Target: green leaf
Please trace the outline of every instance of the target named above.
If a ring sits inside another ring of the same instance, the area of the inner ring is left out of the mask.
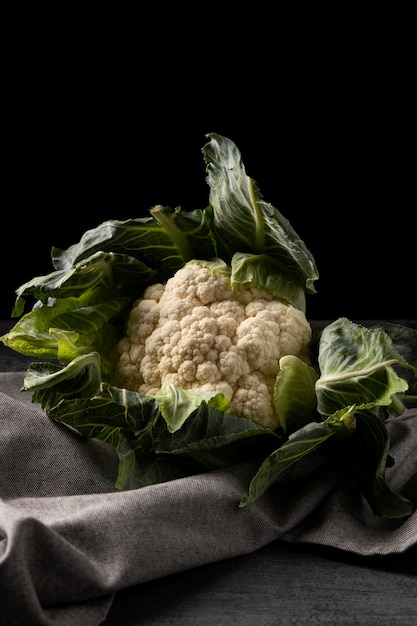
[[[148,267],[141,261],[131,256],[110,252],[106,253],[101,251],[86,258],[69,268],[54,271],[47,275],[36,277],[22,285],[16,291],[17,297],[12,317],[19,317],[24,311],[26,298],[31,296],[43,304],[47,305],[58,298],[78,297],[96,287],[113,289],[117,288],[120,297],[130,295],[136,298],[138,292],[155,279],[156,270]]]
[[[388,482],[386,478],[387,461],[389,457],[390,443],[389,434],[384,423],[371,410],[359,410],[356,415],[356,432],[349,450],[349,465],[352,469],[352,478],[356,483],[370,505],[374,514],[384,518],[400,518],[410,515],[413,510],[413,503],[395,491]]]
[[[251,283],[262,289],[264,288],[273,294],[275,298],[282,300],[302,311],[305,312],[306,306],[305,293],[300,284],[294,282],[288,273],[286,265],[284,265],[278,260],[266,254],[258,255],[246,253],[235,253],[231,260],[231,284],[232,288],[239,284]]]
[[[203,401],[216,410],[230,412],[230,401],[223,394],[213,391],[186,390],[176,387],[172,384],[163,384],[154,397],[167,424],[169,432],[173,433],[177,431],[194,411],[199,408]]]
[[[88,354],[77,357],[64,367],[49,362],[35,362],[30,365],[25,376],[23,390],[33,392],[32,401],[40,404],[47,414],[60,403],[67,399],[72,399],[82,397],[93,397],[99,392],[101,377],[101,360],[98,353],[93,352]]]
[[[214,255],[209,226],[205,212],[200,210],[185,212],[178,208],[174,210],[169,207],[156,206],[152,209],[150,217],[124,220],[109,220],[92,229],[85,232],[78,243],[73,245],[66,250],[52,248],[52,257],[55,269],[69,270],[86,258],[100,251],[124,254],[137,258],[149,267],[159,272],[158,280],[171,275],[187,261],[194,257],[209,258]]]
[[[95,288],[84,293],[78,298],[70,297],[57,300],[53,306],[38,306],[21,318],[9,332],[1,338],[4,344],[20,353],[40,359],[52,359],[66,364],[80,355],[96,352],[100,355],[101,375],[103,380],[111,380],[114,367],[114,351],[121,338],[126,310],[130,310],[130,300],[122,296],[118,290],[104,288]]]
[[[213,227],[217,255],[229,264],[234,253],[239,252],[268,255],[287,268],[287,272],[295,284],[299,284],[306,292],[315,293],[314,283],[319,277],[313,256],[287,220],[279,211],[270,204],[263,201],[260,191],[254,180],[247,176],[240,152],[235,144],[227,138],[213,133],[206,135],[211,140],[202,149],[206,165],[207,175],[206,179],[210,187],[209,201],[213,211]]]
[[[187,417],[182,426],[170,432],[156,400],[128,390],[103,384],[94,397],[83,398],[60,396],[55,404],[47,407],[49,417],[73,428],[86,437],[99,439],[115,447],[119,455],[118,488],[135,488],[184,476],[201,471],[220,467],[252,458],[258,458],[259,452],[269,453],[278,439],[276,433],[237,416],[225,414],[221,409],[225,407],[225,398],[220,394],[215,394],[208,401],[196,398],[188,404]]]
[[[120,429],[124,429],[128,426],[125,411],[110,399],[97,395],[99,396],[88,398],[78,398],[70,400],[64,400],[49,409],[48,416],[56,421],[63,423],[75,429],[86,438],[94,438],[99,439],[114,447],[118,445]]]
[[[316,383],[317,404],[319,413],[325,417],[344,406],[351,404],[361,405],[371,403],[375,406],[390,406],[394,394],[404,392],[409,388],[406,380],[398,375],[394,366],[399,366],[416,371],[401,355],[393,345],[389,336],[380,328],[369,329],[359,324],[356,324],[345,318],[340,318],[324,328],[320,338],[318,360],[320,376]]]
[[[331,416],[324,422],[310,422],[290,435],[285,443],[265,459],[250,483],[248,493],[241,499],[240,508],[251,504],[258,499],[276,482],[286,479],[295,464],[321,446],[330,438],[336,435],[340,438],[350,437],[355,432],[355,424],[354,415],[356,408],[355,406],[342,409]]]
[[[159,457],[154,454],[137,453],[134,443],[121,431],[117,448],[117,452],[119,457],[118,476],[115,484],[116,488],[123,490],[129,490],[142,488],[147,486],[185,477],[190,473],[189,469],[183,464],[176,459]]]
[[[391,322],[379,322],[370,328],[381,328],[390,338],[394,347],[410,365],[417,369],[417,328],[413,328],[405,325]],[[417,372],[413,373],[416,377]]]
[[[276,445],[276,441],[279,439],[276,433],[270,429],[262,427],[255,423],[230,413],[225,413],[203,400],[183,424],[181,428],[172,433],[165,429],[154,430],[154,448],[158,453],[191,454],[198,461],[200,454],[204,451],[218,449],[235,442],[245,440],[253,437],[257,438],[262,437],[270,445]]]
[[[274,402],[280,425],[286,433],[294,432],[314,419],[317,406],[315,390],[315,383],[318,377],[317,371],[296,356],[292,355],[286,355],[280,359],[279,364],[280,370],[277,376],[274,389]]]
[[[120,432],[128,433],[129,438],[134,440],[137,448],[148,454],[154,453],[152,430],[157,422],[160,415],[159,408],[154,400],[128,390],[107,385],[102,385],[89,397],[63,397],[53,406],[48,407],[48,416],[52,419],[68,425],[77,430],[87,438],[96,438],[104,441],[113,446],[118,446]],[[162,427],[166,429],[165,423],[161,420]]]
[[[408,382],[408,389],[402,393],[398,393],[393,396],[391,405],[387,409],[387,414],[398,416],[403,412],[405,408],[413,408],[417,407],[417,329],[407,326],[390,322],[379,322],[371,328],[380,328],[386,332],[390,337],[395,348],[412,368],[406,369],[399,367],[402,377]]]

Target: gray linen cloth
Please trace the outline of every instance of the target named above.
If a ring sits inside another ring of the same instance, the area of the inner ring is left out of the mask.
[[[242,509],[237,506],[256,468],[251,463],[213,471],[137,490],[121,492],[114,487],[118,460],[115,450],[98,441],[86,441],[74,431],[49,419],[20,389],[25,374],[21,372],[0,374],[0,622],[11,625],[29,625],[97,626],[105,617],[117,590],[197,566],[252,552],[276,539],[320,544],[363,555],[385,555],[402,553],[417,543],[417,512],[403,520],[385,520],[374,516],[364,500],[336,469],[320,466],[312,472],[305,468],[296,479],[296,485],[276,485],[254,504]],[[409,410],[400,417],[387,420],[395,464],[386,475],[393,487],[415,501],[417,492],[417,410]]]

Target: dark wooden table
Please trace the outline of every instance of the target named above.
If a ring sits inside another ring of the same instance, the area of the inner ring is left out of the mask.
[[[315,625],[412,626],[417,624],[417,550],[411,550],[401,556],[377,557],[358,557],[318,546],[289,544],[282,541],[275,541],[254,553],[207,565],[129,588],[118,593],[103,626],[137,626],[142,625],[175,626],[228,626],[235,623],[241,626]]]

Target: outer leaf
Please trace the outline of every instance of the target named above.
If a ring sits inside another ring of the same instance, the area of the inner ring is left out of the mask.
[[[121,296],[117,290],[96,288],[85,293],[78,298],[68,298],[57,300],[54,306],[39,306],[21,318],[9,333],[0,338],[6,345],[23,354],[41,359],[46,357],[66,364],[80,355],[95,352],[100,355],[101,374],[102,380],[110,380],[113,374],[115,347],[122,337],[122,324],[123,316],[130,307],[130,299]]]
[[[123,221],[111,220],[104,222],[97,227],[85,232],[78,243],[65,250],[52,248],[52,257],[55,268],[67,270],[78,264],[82,260],[100,251],[127,254],[141,260],[149,267],[158,270],[162,277],[170,276],[186,262],[194,257],[208,258],[215,255],[205,212],[199,210],[186,212],[168,207],[157,206],[152,209],[150,217],[131,219]]]
[[[75,429],[86,438],[96,438],[105,442],[114,447],[118,445],[120,429],[125,429],[127,426],[127,421],[126,414],[122,407],[109,398],[98,396],[90,398],[78,398],[71,400],[65,400],[53,407],[48,412],[48,416],[56,421],[63,423]]]
[[[37,277],[19,287],[16,291],[17,297],[12,315],[12,317],[18,317],[24,312],[25,300],[29,295],[45,304],[49,304],[51,299],[66,298],[73,296],[78,297],[84,293],[97,287],[108,287],[113,290],[116,286],[120,296],[130,294],[136,298],[138,293],[155,279],[156,270],[148,267],[141,261],[131,256],[111,252],[107,253],[100,251],[77,263],[73,267],[54,271],[47,275]]]
[[[400,415],[406,407],[410,408],[417,407],[417,329],[409,326],[387,322],[381,322],[372,327],[375,328],[382,328],[390,337],[394,346],[402,356],[414,369],[401,369],[401,376],[407,381],[409,388],[402,394],[398,394],[392,398],[393,402],[386,410],[391,415]]]
[[[101,384],[101,394],[112,399],[115,403],[121,407],[126,417],[129,428],[132,432],[134,437],[142,438],[145,432],[153,428],[155,423],[160,419],[160,409],[155,399],[144,396],[136,392],[106,384]],[[149,450],[153,449],[153,444],[150,442],[142,446]],[[164,420],[160,420],[162,424]],[[141,440],[143,445],[143,438]]]
[[[413,510],[413,504],[393,489],[387,481],[385,476],[390,447],[389,434],[383,422],[371,410],[359,410],[356,415],[356,430],[354,438],[350,441],[352,445],[347,451],[347,463],[351,470],[351,475],[370,505],[375,515],[386,518],[400,518],[410,515]]]
[[[207,401],[198,398],[198,394],[189,402],[185,397],[186,407],[186,418],[180,427],[169,430],[166,419],[162,418],[161,411],[165,409],[157,403],[157,399],[144,397],[137,393],[106,385],[103,391],[113,398],[115,402],[123,406],[129,426],[124,432],[139,460],[138,453],[147,455],[145,462],[149,461],[149,454],[164,458],[166,463],[172,457],[176,463],[186,464],[189,473],[222,466],[249,458],[255,454],[269,453],[279,437],[275,432],[232,414],[224,413],[222,409],[229,406],[229,401],[220,394],[215,394]],[[99,418],[107,424],[105,415]]]
[[[202,401],[199,406],[184,423],[181,428],[170,434],[167,429],[159,429],[154,431],[154,448],[158,453],[191,454],[197,462],[204,451],[218,449],[233,443],[255,437],[257,442],[261,436],[269,446],[275,445],[279,438],[276,433],[253,422],[229,413],[225,413],[214,406],[210,406],[206,401]]]
[[[316,383],[316,391],[319,411],[322,416],[326,417],[347,404],[363,404],[372,403],[376,406],[389,406],[393,395],[408,390],[408,383],[395,372],[394,365],[416,370],[407,363],[393,345],[388,335],[381,328],[369,329],[359,324],[356,324],[345,318],[340,318],[324,328],[320,338],[318,360],[320,376]]]
[[[372,328],[381,328],[390,337],[394,347],[410,365],[417,369],[417,328],[400,324],[389,322],[380,322],[372,326]],[[417,372],[414,372],[414,376],[416,376]]]
[[[277,298],[283,300],[302,311],[305,312],[306,306],[305,294],[304,290],[300,284],[294,282],[288,274],[287,267],[279,261],[268,255],[257,255],[246,253],[235,253],[231,260],[231,284],[232,288],[238,284],[252,283],[262,288],[266,288]]]
[[[154,397],[167,424],[169,432],[173,433],[177,431],[194,411],[199,408],[203,401],[220,411],[230,412],[230,401],[222,394],[215,391],[202,391],[186,390],[176,387],[172,384],[164,384]]]
[[[309,421],[313,420],[316,412],[316,404],[315,383],[318,377],[317,371],[296,356],[292,355],[286,355],[280,359],[279,364],[280,370],[277,376],[274,389],[274,402],[276,411],[279,417],[280,425],[286,433],[291,433],[306,425]]]
[[[119,442],[117,446],[117,452],[119,456],[118,476],[115,484],[116,488],[124,490],[141,488],[151,485],[185,477],[191,473],[185,464],[172,457],[166,458],[158,456],[154,454],[147,454],[139,452],[135,449],[135,443],[130,440],[123,432],[120,432]]]
[[[121,388],[104,385],[94,397],[58,397],[54,405],[47,406],[49,417],[73,428],[86,437],[99,439],[115,447],[119,455],[118,488],[130,489],[185,476],[200,471],[220,467],[252,458],[258,458],[259,454],[270,452],[278,437],[273,431],[246,420],[220,411],[225,402],[220,393],[207,401],[199,399],[191,413],[187,409],[187,416],[183,425],[170,432],[156,400]]]
[[[82,397],[93,397],[99,392],[101,376],[101,365],[99,353],[94,352],[73,359],[69,364],[63,367],[47,362],[34,362],[29,367],[24,382],[23,391],[33,391],[32,402],[40,403],[46,414],[64,400]]]
[[[324,444],[328,439],[336,434],[340,437],[350,436],[354,433],[355,425],[354,414],[357,407],[353,406],[340,410],[323,422],[310,422],[289,436],[288,440],[274,452],[267,457],[250,483],[248,493],[241,499],[240,508],[249,505],[262,496],[271,485],[286,478],[293,466],[302,459]]]
[[[237,146],[227,138],[212,132],[206,136],[211,140],[202,150],[206,162],[207,180],[210,187],[210,204],[213,210],[214,234],[217,249],[216,254],[228,263],[235,252],[247,252],[257,254],[266,254],[273,257],[288,269],[288,273],[294,282],[310,293],[315,293],[314,281],[319,277],[313,257],[287,220],[270,204],[263,201],[262,196],[255,182],[247,175]]]

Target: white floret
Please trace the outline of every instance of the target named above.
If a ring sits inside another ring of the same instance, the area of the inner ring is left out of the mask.
[[[274,382],[279,369],[279,359],[286,354],[306,355],[311,336],[311,327],[302,312],[277,300],[268,292],[255,287],[241,287],[231,290],[228,274],[215,272],[196,263],[185,264],[165,285],[158,284],[147,288],[143,296],[133,308],[127,326],[127,336],[118,345],[119,355],[116,371],[116,384],[146,394],[154,395],[163,384],[170,383],[185,389],[197,389],[223,392],[230,400],[233,412],[242,417],[275,428],[280,424],[273,403]]]
[[[257,421],[265,427],[276,428],[278,424],[273,405],[272,398],[272,390],[268,385],[261,373],[253,373],[246,376],[243,376],[239,382],[239,388],[235,391],[232,402],[232,410],[238,415],[252,421]],[[254,419],[254,416],[262,416],[262,419]]]

